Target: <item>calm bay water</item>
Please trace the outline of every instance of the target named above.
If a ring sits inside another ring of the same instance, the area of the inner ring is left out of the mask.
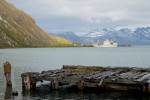
[[[34,100],[39,100],[43,99],[48,100],[64,100],[62,99],[71,100],[117,100],[115,99],[122,100],[149,100],[150,96],[141,96],[143,95],[137,96],[136,94],[120,93],[115,92],[105,93],[78,93],[74,92],[72,93],[64,92],[40,93],[34,93],[26,95],[22,95],[21,79],[20,77],[21,73],[29,71],[36,71],[40,72],[44,70],[54,69],[58,69],[62,68],[63,65],[78,65],[99,66],[120,66],[125,67],[123,66],[134,67],[150,67],[150,46],[134,46],[133,47],[129,47],[107,48],[94,48],[90,47],[64,48],[30,48],[8,49],[0,49],[0,100],[2,100],[5,98],[6,92],[5,94],[6,89],[5,84],[5,78],[3,74],[3,63],[7,61],[9,61],[12,65],[15,71],[15,76],[16,88],[19,92],[19,96],[15,97],[11,97],[12,99],[17,100],[29,100],[27,99]]]

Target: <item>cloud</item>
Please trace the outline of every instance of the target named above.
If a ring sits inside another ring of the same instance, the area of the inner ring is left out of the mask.
[[[140,24],[146,24],[150,23],[150,5],[149,0],[9,0],[7,1],[11,2],[18,7],[31,15],[36,19],[50,19],[57,18],[66,17],[65,20],[67,20],[67,18],[72,19],[76,18],[83,22],[84,22],[87,24],[91,24],[91,25],[95,24],[99,24],[101,25],[110,23],[114,25],[109,25],[115,27],[121,24],[123,25]]]

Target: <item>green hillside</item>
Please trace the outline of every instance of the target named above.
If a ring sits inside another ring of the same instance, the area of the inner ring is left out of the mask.
[[[56,37],[55,35],[54,39],[60,44],[57,46],[73,46],[73,43],[67,40],[60,37]]]
[[[52,36],[51,36],[47,33],[43,31],[40,27],[37,26],[34,19],[22,11],[17,9],[13,5],[9,3],[4,0],[0,0],[0,48],[23,47],[47,47],[51,46],[60,45],[60,44],[59,40],[57,40]]]

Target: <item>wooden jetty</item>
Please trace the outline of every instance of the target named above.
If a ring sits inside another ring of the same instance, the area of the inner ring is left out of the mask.
[[[22,79],[22,82],[23,90],[29,91],[30,90],[35,90],[36,92],[36,87],[38,82],[50,81],[50,86],[51,90],[57,90],[64,86],[65,87],[66,86],[69,88],[73,88],[74,86],[77,90],[82,91],[83,91],[89,88],[89,89],[99,91],[101,92],[105,90],[120,91],[126,91],[137,92],[150,93],[150,68],[139,68],[133,67],[135,68],[121,67],[112,68],[110,67],[90,66],[74,66],[64,65],[62,69],[54,70],[42,71],[41,73],[37,72],[28,72],[24,73],[21,75]]]

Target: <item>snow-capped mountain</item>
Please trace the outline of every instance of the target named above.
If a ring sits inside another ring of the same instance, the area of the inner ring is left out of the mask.
[[[124,28],[118,30],[114,29],[105,29],[107,28],[100,30],[101,29],[96,29],[91,31],[83,36],[78,36],[74,33],[75,34],[69,34],[72,32],[67,33],[67,31],[64,36],[64,33],[60,35],[57,36],[59,36],[67,39],[73,42],[84,43],[82,44],[96,43],[98,41],[102,42],[103,41],[107,39],[112,40],[116,42],[121,45],[150,45],[150,27],[139,27],[134,29]]]
[[[96,43],[98,41],[103,41],[107,39],[108,39],[118,42],[120,44],[127,45],[131,44],[129,45],[139,45],[137,44],[141,45],[144,44],[142,45],[146,44],[144,45],[150,44],[150,27],[139,27],[134,30],[126,28],[118,29],[120,30],[111,29],[107,29],[97,30],[90,32],[84,36],[87,38],[88,38],[88,40],[90,39],[92,43]]]
[[[105,35],[105,31],[101,30],[100,32],[98,29],[90,32],[89,33],[89,34],[84,35],[87,37],[93,37],[91,38],[103,36]]]
[[[107,33],[115,31],[112,29],[105,29],[107,28],[101,30],[97,29],[92,31],[85,35],[85,37],[89,37],[93,38],[98,37],[105,36]]]

